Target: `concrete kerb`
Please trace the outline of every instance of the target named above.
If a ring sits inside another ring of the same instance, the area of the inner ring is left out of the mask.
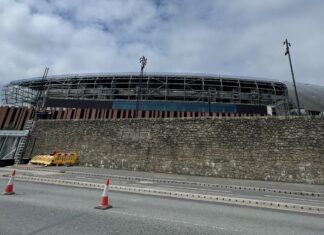
[[[171,191],[154,189],[123,186],[115,185],[111,185],[109,190],[113,191],[133,193],[158,196],[192,200],[220,203],[263,208],[276,209],[289,211],[300,212],[324,215],[324,207],[313,206],[288,203],[275,202],[259,200],[230,197],[221,196],[213,195],[208,195],[193,193]],[[69,186],[81,188],[96,189],[104,189],[104,184],[93,183],[68,180],[35,177],[18,175],[16,177],[16,181],[36,182],[48,184],[52,184],[65,186]]]
[[[207,187],[226,189],[231,189],[248,191],[273,192],[271,193],[285,194],[303,196],[308,196],[319,197],[324,196],[321,193],[304,191],[298,191],[279,189],[272,188],[254,187],[244,186],[232,185],[216,184],[197,182],[182,181],[174,180],[169,180],[152,178],[138,177],[134,177],[115,175],[104,174],[92,173],[69,171],[67,169],[66,173],[81,175],[88,176],[97,176],[106,178],[119,179],[129,180],[144,181],[149,181],[161,183],[169,183],[187,185],[191,185]],[[33,169],[33,167],[29,167],[23,168],[20,167],[20,169],[31,170],[36,170],[52,172],[60,172],[60,170],[56,170],[40,169],[39,168]]]

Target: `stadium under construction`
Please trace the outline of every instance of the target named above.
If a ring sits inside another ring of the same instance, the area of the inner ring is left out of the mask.
[[[247,77],[218,75],[149,73],[87,74],[64,75],[58,76],[47,76],[48,68],[42,77],[12,81],[2,88],[2,102],[5,106],[0,107],[0,164],[5,160],[18,163],[23,162],[23,155],[29,132],[33,127],[33,120],[40,119],[58,119],[67,120],[90,119],[120,119],[143,118],[195,118],[206,117],[215,118],[278,115],[290,115],[293,108],[288,92],[292,93],[286,83]],[[307,114],[319,114],[323,106],[320,102],[319,106],[309,105],[315,109]],[[309,104],[309,95],[302,93],[302,103]]]
[[[268,107],[275,108],[277,113],[286,114],[288,110],[288,94],[286,84],[279,82],[265,81],[249,78],[229,76],[221,76],[190,74],[146,74],[127,73],[123,74],[88,74],[74,75],[52,76],[14,81],[3,88],[2,97],[4,104],[22,107],[41,107],[44,111],[47,110],[52,119],[61,119],[64,110],[73,109],[66,119],[95,117],[106,118],[143,118],[160,117],[164,118],[177,117],[216,116],[266,115],[272,112]],[[109,110],[104,115],[101,110]],[[90,114],[90,112],[100,112],[100,114]]]

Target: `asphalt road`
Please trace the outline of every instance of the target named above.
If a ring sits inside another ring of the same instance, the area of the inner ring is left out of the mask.
[[[104,211],[93,209],[97,204],[102,192],[98,190],[83,189],[41,184],[21,182],[16,182],[15,187],[16,195],[10,196],[0,196],[0,234],[8,235],[21,234],[94,234],[217,234],[324,234],[324,216],[253,208],[185,200],[181,200],[133,194],[110,192],[110,201],[114,208]],[[0,188],[3,189],[7,181],[0,179]]]
[[[115,176],[130,177],[129,179],[123,178],[112,178],[110,182],[114,185],[120,185],[134,187],[156,189],[194,193],[198,193],[206,195],[214,195],[267,201],[274,202],[290,203],[297,204],[324,207],[324,185],[318,185],[292,184],[273,182],[268,182],[224,179],[208,177],[200,177],[171,175],[151,173],[141,172],[117,171],[104,169],[93,168],[71,167],[68,168],[64,167],[61,168],[50,167],[41,169],[27,170],[18,169],[17,174],[44,177],[48,178],[65,179],[87,182],[102,183],[108,177],[104,177],[107,173]],[[310,190],[308,193],[320,193],[322,196],[315,196],[295,194],[290,192],[282,193],[287,190],[294,192],[300,192]],[[192,184],[197,182],[202,183],[207,183],[218,184],[222,187],[215,187]],[[234,189],[231,185],[246,187],[249,183],[250,190],[244,190]],[[1,168],[0,173],[11,172],[11,169]],[[252,190],[252,186],[266,189],[266,191]],[[90,175],[77,174],[80,173],[90,173]],[[234,184],[228,184],[235,180]],[[184,182],[184,184],[174,182]],[[61,170],[66,173],[60,173]],[[276,189],[275,193],[272,188]],[[220,181],[224,184],[219,184]],[[100,175],[101,172],[105,174]],[[280,194],[278,191],[282,190]]]

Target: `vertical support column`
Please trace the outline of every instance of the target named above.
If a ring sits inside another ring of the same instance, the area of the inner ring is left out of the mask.
[[[105,109],[103,110],[102,119],[106,119],[107,113],[107,109]]]
[[[145,118],[149,118],[150,112],[151,111],[145,111]]]
[[[14,125],[14,129],[18,130],[19,128],[19,123],[23,114],[24,108],[19,108],[18,113],[17,111],[16,119]],[[1,123],[0,121],[0,125],[1,127]]]
[[[5,120],[5,118],[9,109],[8,107],[0,107],[0,127],[1,129],[4,124]]]
[[[101,115],[101,109],[96,109],[96,119],[100,119]]]
[[[101,110],[100,119],[104,119],[105,117],[106,110],[102,109]]]
[[[18,126],[17,124],[17,129],[20,130],[23,128],[25,117],[26,119],[27,111],[28,111],[27,108],[23,108],[23,110],[20,117],[19,116]]]
[[[72,108],[68,108],[66,118],[64,119],[70,120],[71,118],[72,112]]]
[[[96,109],[92,109],[91,112],[91,120],[94,120],[96,117]]]
[[[79,107],[76,111],[75,119],[79,120],[81,115],[81,110]]]
[[[125,117],[125,119],[128,119],[129,117],[129,110],[126,110]]]
[[[121,120],[122,118],[123,120],[124,116],[125,111],[123,110],[121,110],[120,117]]]
[[[31,108],[29,108],[27,112],[27,115],[26,120],[30,120],[32,115],[33,109]]]
[[[67,114],[68,112],[66,108],[63,108],[63,118],[61,119],[65,119],[63,120],[67,119]]]
[[[112,109],[109,109],[108,112],[108,119],[112,119],[112,111],[113,113]]]
[[[62,113],[62,108],[59,108],[56,119],[61,119]]]
[[[112,118],[115,119],[117,118],[117,114],[118,110],[113,110],[113,114]]]
[[[9,112],[8,112],[3,128],[4,126],[4,129],[8,128],[10,124],[10,121],[12,117],[14,112],[14,108],[10,107],[9,110]]]
[[[88,109],[84,109],[83,119],[85,120],[88,119]]]
[[[138,110],[138,114],[137,118],[142,118],[142,110]]]
[[[12,126],[15,130],[17,125],[18,119],[22,110],[22,108],[17,108],[14,118],[12,125]]]

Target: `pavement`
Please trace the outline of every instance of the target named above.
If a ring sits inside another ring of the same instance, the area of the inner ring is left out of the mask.
[[[267,209],[247,207],[178,199],[112,191],[109,196],[113,208],[105,211],[93,209],[99,201],[102,191],[96,189],[78,188],[54,185],[16,181],[15,186],[16,195],[8,196],[0,195],[0,235],[29,235],[33,234],[42,235],[90,234],[94,235],[103,234],[226,234],[323,234],[324,228],[324,216]],[[0,188],[4,188],[8,180],[3,177],[0,181]]]

